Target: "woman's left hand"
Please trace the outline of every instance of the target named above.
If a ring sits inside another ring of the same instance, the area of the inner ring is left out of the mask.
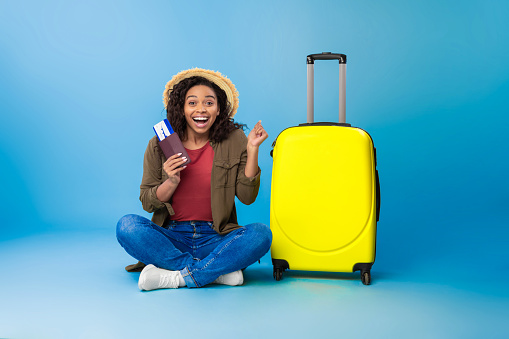
[[[258,148],[261,144],[264,141],[268,138],[268,134],[267,133],[263,127],[260,120],[253,128],[248,135],[248,148]]]

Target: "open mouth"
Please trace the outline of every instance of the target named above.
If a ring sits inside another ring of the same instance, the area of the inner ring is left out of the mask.
[[[198,127],[205,126],[209,120],[209,119],[210,118],[201,116],[199,117],[194,117],[193,120],[197,125]]]

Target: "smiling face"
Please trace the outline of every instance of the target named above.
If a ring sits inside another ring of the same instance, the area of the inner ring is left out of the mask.
[[[190,88],[186,93],[184,107],[184,113],[187,124],[187,137],[195,137],[208,136],[211,127],[215,121],[219,113],[219,107],[217,97],[213,89],[204,85],[198,85]]]

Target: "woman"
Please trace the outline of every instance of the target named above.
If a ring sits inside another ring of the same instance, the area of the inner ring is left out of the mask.
[[[151,221],[138,215],[125,215],[117,224],[117,239],[124,249],[140,263],[126,267],[129,272],[142,269],[138,285],[141,290],[151,290],[160,288],[201,287],[211,283],[225,284],[233,286],[243,284],[242,270],[260,259],[270,248],[272,237],[270,230],[266,225],[258,223],[238,226],[235,205],[235,195],[243,204],[250,204],[255,201],[260,183],[260,170],[258,166],[258,151],[260,144],[269,137],[259,121],[246,137],[240,124],[234,123],[233,119],[238,107],[238,94],[232,82],[218,72],[196,68],[178,73],[167,84],[162,98],[167,110],[167,117],[175,132],[179,135],[191,161],[187,166],[182,166],[186,160],[179,153],[165,159],[155,137],[151,139],[145,152],[140,197],[144,210],[154,213]]]

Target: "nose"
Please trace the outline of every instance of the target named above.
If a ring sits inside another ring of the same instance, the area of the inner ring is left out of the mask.
[[[204,112],[206,111],[206,109],[205,105],[200,103],[199,105],[198,103],[197,110],[197,111]]]

